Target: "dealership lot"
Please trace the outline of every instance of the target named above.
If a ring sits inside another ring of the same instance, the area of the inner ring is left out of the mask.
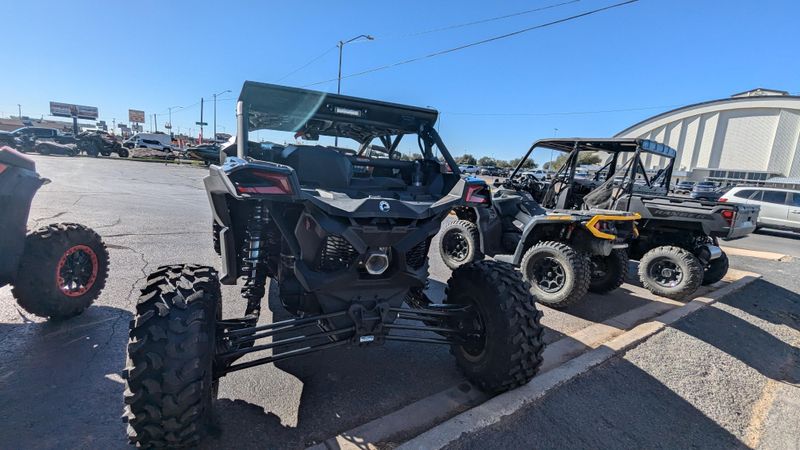
[[[124,368],[128,325],[143,278],[161,264],[185,262],[219,265],[211,244],[211,216],[202,182],[205,171],[196,167],[106,159],[33,156],[42,175],[54,180],[37,194],[31,213],[30,227],[57,221],[78,221],[96,229],[104,238],[111,254],[111,272],[107,287],[94,307],[81,316],[64,323],[45,323],[18,310],[7,288],[0,290],[0,424],[0,441],[12,448],[125,448],[125,425],[121,420],[123,383],[118,374]],[[266,438],[270,447],[303,448],[376,419],[462,382],[447,348],[406,343],[390,343],[382,348],[338,350],[232,374],[222,379],[218,403],[219,427],[206,444],[210,449],[223,446],[240,448],[263,447]],[[611,296],[593,296],[563,312],[545,309],[546,343],[573,341],[564,354],[572,358],[635,325],[681,304],[656,298],[635,284],[627,284]],[[733,247],[800,256],[800,240],[795,235],[766,232],[724,244]],[[431,254],[431,291],[440,295],[450,274],[434,250]],[[245,309],[236,287],[224,287],[224,315],[235,316]],[[736,257],[733,267],[761,273],[766,269],[758,258]],[[798,272],[796,263],[774,260],[775,267]],[[643,312],[627,322],[614,319],[633,311]],[[273,314],[266,310],[260,321],[268,322]],[[273,289],[268,299],[271,305],[278,303]],[[606,332],[592,335],[587,330],[602,330]],[[402,431],[398,430],[400,438],[412,437]],[[611,320],[617,331],[607,329]],[[276,316],[287,314],[277,309]]]

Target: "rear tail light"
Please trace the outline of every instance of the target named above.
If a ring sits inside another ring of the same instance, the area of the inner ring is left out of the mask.
[[[728,199],[724,197],[720,197],[718,200],[719,202],[723,202],[723,203],[728,201]]]
[[[0,174],[1,174],[6,170],[8,166],[3,164],[0,164]]]
[[[733,223],[733,221],[735,216],[735,212],[732,210],[722,210],[721,214],[723,218],[730,227]]]
[[[490,201],[489,194],[490,194],[487,186],[483,184],[477,184],[473,185],[468,185],[465,199],[467,203],[480,204],[488,204]]]
[[[250,170],[252,171],[241,172],[235,181],[237,193],[244,194],[289,195],[293,194],[293,190],[287,174]]]

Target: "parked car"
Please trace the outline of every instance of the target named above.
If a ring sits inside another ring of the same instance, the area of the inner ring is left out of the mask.
[[[733,187],[718,200],[724,202],[756,205],[760,206],[760,213],[757,220],[757,227],[773,228],[800,231],[800,191],[776,188],[752,187]]]
[[[121,144],[127,148],[147,148],[156,150],[173,151],[171,138],[169,135],[160,133],[138,133]]]
[[[721,193],[716,183],[708,181],[703,181],[695,184],[690,194],[692,199],[710,200],[715,201],[720,198]]]
[[[477,174],[479,170],[477,166],[473,165],[460,165],[459,168],[460,171],[465,174]]]
[[[685,181],[681,181],[676,184],[673,192],[679,194],[688,194],[692,192],[695,185],[695,182]]]

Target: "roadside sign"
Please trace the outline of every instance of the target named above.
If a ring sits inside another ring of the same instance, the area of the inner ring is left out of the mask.
[[[145,113],[143,110],[139,110],[129,109],[129,122],[136,123],[144,123],[145,121]]]
[[[98,108],[96,107],[55,102],[51,101],[50,104],[50,115],[60,117],[68,117],[91,120],[96,120],[99,115]]]
[[[208,123],[206,122],[196,122],[196,125],[204,126],[208,126]]]

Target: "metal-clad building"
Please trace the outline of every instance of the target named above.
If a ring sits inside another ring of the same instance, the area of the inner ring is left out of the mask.
[[[800,177],[800,96],[792,96],[785,92],[759,88],[734,95],[730,98],[700,103],[683,107],[657,115],[636,124],[618,133],[616,137],[642,137],[665,143],[678,151],[675,173],[678,178],[698,181],[705,179],[723,182],[746,182],[759,184],[772,176]],[[647,168],[660,167],[663,163],[659,157],[648,156],[645,162]]]

